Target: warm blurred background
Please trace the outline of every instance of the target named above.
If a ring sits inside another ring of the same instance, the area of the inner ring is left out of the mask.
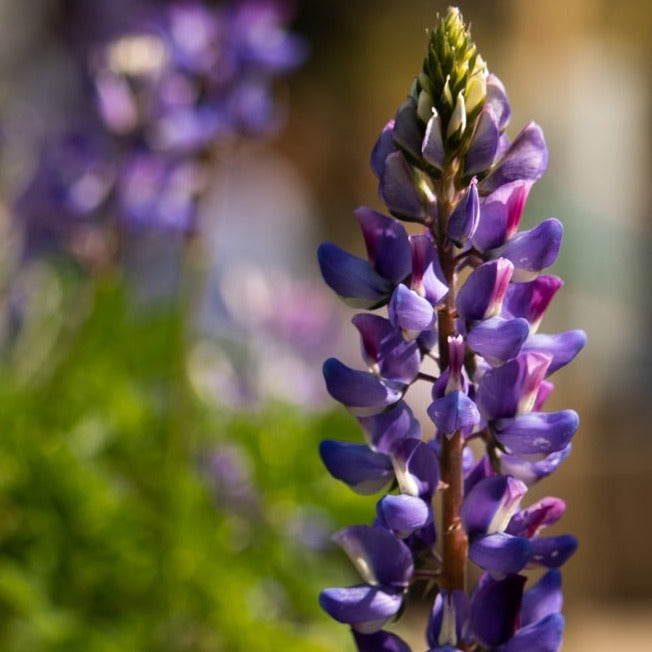
[[[362,203],[381,208],[368,160],[378,133],[404,99],[423,56],[425,30],[448,4],[432,0],[295,2],[291,29],[309,44],[309,56],[275,83],[274,133],[231,135],[215,154],[198,149],[204,177],[197,226],[191,233],[138,231],[125,246],[120,232],[120,269],[103,263],[106,252],[93,233],[69,244],[75,263],[32,256],[23,264],[14,206],[33,176],[42,143],[73,123],[87,122],[94,91],[79,61],[143,6],[167,3],[106,0],[0,0],[0,303],[3,313],[3,359],[0,374],[0,650],[345,650],[348,635],[322,615],[315,601],[318,590],[351,576],[326,537],[340,525],[369,520],[375,500],[351,495],[322,470],[316,450],[323,437],[357,438],[354,421],[333,406],[322,387],[321,360],[332,353],[353,363],[357,345],[346,320],[354,313],[340,306],[320,285],[314,254],[317,242],[327,238],[354,252],[363,251],[351,210]],[[652,521],[646,521],[652,484],[652,348],[652,220],[648,207],[652,200],[652,4],[646,0],[465,1],[460,7],[489,66],[504,82],[513,107],[510,137],[531,119],[543,125],[550,152],[549,170],[533,189],[523,218],[527,226],[554,215],[564,222],[566,240],[554,269],[567,283],[546,316],[546,331],[585,328],[590,345],[557,379],[551,408],[575,408],[583,418],[570,458],[534,492],[565,497],[569,508],[558,530],[577,534],[581,547],[565,567],[566,651],[652,650]]]

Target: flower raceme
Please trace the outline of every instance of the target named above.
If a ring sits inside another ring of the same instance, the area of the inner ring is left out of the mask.
[[[411,585],[426,580],[428,590],[436,589],[426,636],[431,651],[490,649],[502,652],[553,652],[561,647],[563,628],[560,566],[574,553],[578,542],[570,535],[543,536],[541,531],[560,520],[566,503],[551,496],[528,505],[527,488],[551,474],[569,453],[580,420],[574,410],[545,411],[544,404],[554,386],[549,378],[578,354],[587,339],[581,330],[548,335],[537,332],[545,312],[564,282],[556,276],[543,273],[557,259],[563,235],[562,222],[550,217],[529,230],[518,229],[530,188],[546,170],[548,154],[541,127],[531,122],[510,142],[505,132],[512,112],[503,83],[488,71],[457,9],[451,7],[429,35],[426,58],[406,101],[383,129],[370,157],[388,215],[362,206],[356,212],[368,256],[359,258],[328,242],[321,245],[317,255],[324,280],[349,306],[378,312],[356,314],[352,320],[360,335],[364,368],[352,369],[333,357],[324,362],[323,372],[329,394],[358,417],[366,443],[323,441],[319,450],[328,472],[360,494],[385,493],[378,501],[373,525],[347,527],[335,536],[362,576],[363,585],[323,590],[319,602],[328,614],[351,627],[358,650],[410,650],[404,640],[382,627],[400,613]],[[432,383],[432,401],[427,410],[431,424],[420,424],[406,400],[406,392],[417,379]],[[468,562],[484,571],[477,586],[469,592],[466,579]],[[535,583],[528,579],[526,570],[543,567],[544,573]],[[416,222],[422,230],[410,236],[400,221]],[[468,446],[473,439],[484,445],[482,454]],[[422,372],[425,363],[438,366],[436,374]]]

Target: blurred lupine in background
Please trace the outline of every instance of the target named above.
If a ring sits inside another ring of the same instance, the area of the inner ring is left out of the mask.
[[[383,626],[401,615],[407,594],[416,585],[433,596],[433,606],[426,634],[429,650],[499,650],[503,652],[553,652],[561,647],[563,627],[560,566],[574,553],[578,542],[570,535],[542,536],[542,531],[562,517],[566,503],[550,496],[527,504],[528,487],[551,474],[568,454],[580,420],[572,409],[546,413],[542,408],[553,387],[550,376],[573,359],[586,343],[582,330],[545,335],[537,331],[547,307],[564,282],[558,277],[541,273],[557,259],[563,231],[560,221],[550,217],[530,230],[517,230],[528,194],[547,167],[548,153],[541,128],[531,121],[510,143],[504,131],[512,113],[503,83],[487,69],[457,9],[450,7],[429,34],[426,57],[409,95],[382,132],[371,155],[371,166],[379,181],[379,193],[392,218],[365,207],[356,210],[368,257],[358,258],[330,243],[322,244],[317,255],[325,282],[350,305],[370,310],[386,307],[385,315],[362,313],[353,316],[367,370],[353,369],[330,357],[322,367],[327,390],[358,418],[366,444],[324,440],[319,451],[330,473],[362,495],[388,491],[377,503],[374,524],[346,527],[334,536],[361,575],[364,583],[347,588],[322,590],[320,604],[334,619],[351,626],[358,650],[408,650],[407,644]],[[431,383],[431,403],[420,423],[408,403],[408,391],[416,381]],[[467,581],[468,560],[483,572],[473,589]],[[399,220],[420,225],[410,234]]]

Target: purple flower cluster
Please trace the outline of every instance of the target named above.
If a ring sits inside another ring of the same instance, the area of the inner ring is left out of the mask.
[[[183,233],[191,232],[195,227],[198,199],[203,191],[216,146],[225,146],[238,138],[266,135],[277,127],[281,116],[274,98],[274,82],[296,66],[306,57],[305,41],[285,31],[286,12],[274,0],[243,0],[212,6],[199,1],[145,4],[145,10],[126,25],[124,19],[109,41],[90,45],[80,68],[86,68],[96,97],[85,122],[50,138],[42,147],[39,163],[14,208],[24,228],[26,256],[60,246],[77,254],[92,233],[94,241],[103,240],[108,252],[121,240],[114,234],[127,228],[152,227]]]
[[[351,306],[372,310],[386,307],[385,316],[360,312],[352,320],[360,335],[365,370],[352,369],[332,357],[324,363],[323,372],[329,394],[358,417],[367,444],[324,440],[319,451],[329,472],[361,495],[388,491],[377,503],[374,525],[347,527],[334,536],[364,578],[361,585],[323,590],[319,603],[334,619],[351,626],[358,650],[409,650],[405,642],[382,626],[399,615],[411,584],[424,580],[437,587],[426,635],[430,651],[490,649],[502,652],[553,652],[560,648],[563,626],[560,566],[574,553],[578,542],[570,535],[542,536],[542,531],[557,522],[565,510],[564,500],[548,497],[523,507],[528,487],[552,473],[567,456],[580,419],[574,410],[542,411],[553,385],[548,378],[575,357],[585,344],[585,334],[578,330],[555,334],[538,334],[539,323],[562,282],[557,276],[541,273],[556,260],[562,240],[562,223],[551,217],[530,230],[517,231],[529,190],[545,171],[548,155],[541,128],[531,122],[510,142],[505,132],[512,111],[500,79],[488,73],[457,8],[449,9],[429,36],[427,57],[406,101],[383,130],[372,153],[371,166],[379,181],[379,194],[393,218],[364,207],[356,211],[368,257],[358,258],[328,242],[317,253],[324,281]],[[431,383],[430,426],[422,428],[404,397],[417,379]],[[469,593],[466,580],[468,559],[484,571],[476,587]],[[410,236],[399,220],[422,224],[421,231]],[[525,576],[525,569],[544,569],[537,582]]]

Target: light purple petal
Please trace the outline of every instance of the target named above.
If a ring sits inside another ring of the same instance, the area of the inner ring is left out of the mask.
[[[459,316],[467,320],[481,320],[498,315],[513,272],[513,264],[505,258],[500,258],[483,264],[473,270],[459,290],[456,300],[456,306]]]
[[[480,322],[471,329],[467,337],[467,342],[471,349],[491,362],[496,361],[504,361],[514,357],[520,352],[522,345],[529,333],[529,323],[523,319],[504,320],[496,316]]]
[[[532,281],[523,283],[512,283],[508,288],[503,303],[501,315],[507,318],[521,317],[529,320],[532,334],[536,331],[545,312],[555,294],[563,285],[563,281],[559,277],[551,275],[541,275]]]
[[[504,645],[499,647],[497,652],[557,652],[561,650],[564,625],[564,620],[562,614],[550,614],[541,620],[517,631],[513,638]]]
[[[400,283],[396,288],[390,300],[388,311],[390,320],[395,326],[405,332],[406,337],[415,338],[423,331],[432,327],[435,321],[435,311],[429,301],[404,285]]]
[[[470,602],[465,592],[460,590],[450,592],[441,588],[435,599],[430,617],[426,635],[430,650],[441,650],[451,649],[455,650],[458,643],[463,641],[470,615]]]
[[[405,494],[398,495],[385,495],[377,504],[377,513],[384,526],[396,532],[400,537],[404,537],[419,528],[424,526],[432,520],[432,512],[428,505],[422,498]]]
[[[550,413],[535,412],[509,419],[500,419],[492,422],[492,430],[497,440],[513,454],[518,455],[540,455],[545,456],[563,449],[569,444],[579,425],[579,417],[573,409]]]
[[[381,177],[385,164],[385,160],[388,155],[396,150],[393,139],[394,120],[390,120],[383,129],[379,137],[372,150],[371,159],[371,166],[374,173],[377,177]]]
[[[450,217],[447,227],[448,237],[456,244],[461,245],[469,238],[473,236],[477,228],[480,215],[480,207],[476,181],[474,177],[470,184],[467,192],[455,208]]]
[[[563,605],[562,584],[562,579],[561,572],[556,569],[550,569],[532,587],[524,592],[521,610],[521,625],[524,627],[534,623],[542,619],[551,614],[560,613]]]
[[[319,597],[320,606],[333,618],[338,621],[356,627],[360,627],[371,632],[380,630],[385,622],[397,613],[403,601],[403,592],[386,590],[366,585],[360,585],[347,588],[330,588],[322,591]]]
[[[498,149],[499,137],[498,121],[495,113],[490,105],[485,104],[485,106],[479,115],[476,128],[468,151],[465,160],[465,168],[464,173],[467,177],[485,172],[490,169],[495,160]]]
[[[337,479],[343,481],[359,494],[366,495],[376,493],[388,485],[394,478],[393,466],[387,455],[370,450],[366,445],[339,441],[325,440],[320,443],[320,454],[323,462],[331,475]]]
[[[425,235],[414,235],[409,237],[412,251],[412,273],[409,286],[420,295],[425,297],[434,307],[440,303],[448,293],[448,287],[445,281],[444,276],[439,264],[439,259],[432,239]]]
[[[486,570],[497,573],[516,573],[526,565],[531,556],[531,545],[528,539],[521,537],[517,537],[500,532],[480,537],[473,540],[469,547],[469,558],[476,564]]]
[[[474,402],[465,394],[459,390],[455,390],[441,398],[437,399],[428,407],[428,414],[436,426],[438,431],[447,435],[451,435],[459,430],[469,431],[480,422],[480,415]]]
[[[542,460],[538,461],[533,461],[525,460],[515,455],[502,455],[500,460],[502,473],[511,475],[523,481],[527,486],[531,486],[540,480],[552,474],[566,458],[571,451],[572,445],[568,444],[563,450],[551,454]]]
[[[402,399],[390,409],[375,415],[358,418],[367,442],[371,448],[383,453],[388,453],[395,443],[403,439],[420,439],[421,433],[420,423],[414,416],[410,408]]]
[[[573,360],[578,353],[582,350],[586,343],[587,338],[585,332],[581,330],[571,330],[556,334],[534,334],[529,336],[524,343],[522,349],[525,352],[537,352],[553,356],[546,375],[550,375]]]
[[[398,151],[388,155],[385,161],[385,167],[380,178],[380,194],[383,201],[391,212],[402,219],[413,221],[421,221],[427,216],[423,201],[416,189],[412,171],[402,152]]]
[[[427,124],[422,146],[422,154],[424,159],[431,165],[440,170],[444,168],[445,150],[443,140],[441,119],[438,113],[433,108],[433,114]]]
[[[486,103],[493,111],[496,115],[499,129],[503,131],[509,122],[511,115],[511,108],[504,85],[498,77],[491,73],[487,76],[486,87]]]

